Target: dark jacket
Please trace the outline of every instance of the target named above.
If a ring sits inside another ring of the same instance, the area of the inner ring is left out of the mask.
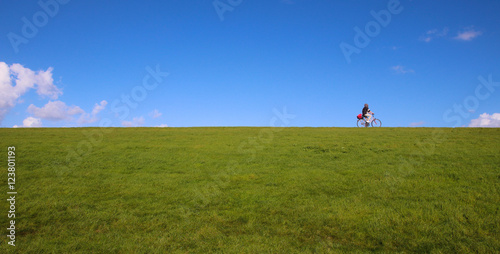
[[[370,109],[368,107],[364,107],[362,110],[362,114],[363,118],[369,111],[370,113]]]

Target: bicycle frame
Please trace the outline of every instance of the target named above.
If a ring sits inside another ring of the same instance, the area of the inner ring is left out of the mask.
[[[382,124],[380,119],[378,119],[373,116],[370,121],[371,122],[367,124],[367,121],[365,117],[361,118],[363,119],[358,119],[357,124],[358,127],[369,127],[371,124],[371,127],[381,127]],[[360,122],[361,120],[363,124],[362,125],[364,126],[360,126]],[[373,124],[376,123],[375,125]]]

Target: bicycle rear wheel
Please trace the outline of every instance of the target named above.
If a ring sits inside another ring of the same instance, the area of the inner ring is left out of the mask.
[[[382,125],[381,121],[379,119],[375,119],[371,122],[371,126],[374,127],[381,127]]]
[[[357,122],[357,126],[360,127],[365,127],[365,120],[361,119],[360,118]]]

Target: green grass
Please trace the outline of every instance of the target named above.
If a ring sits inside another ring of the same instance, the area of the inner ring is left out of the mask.
[[[0,236],[0,252],[39,253],[332,253],[353,252],[496,253],[500,250],[500,129],[360,128],[120,128],[111,129],[78,128],[74,129],[0,129],[0,164],[7,165],[7,146],[16,146],[16,247],[7,246],[7,229]],[[9,227],[7,193],[7,168],[3,166],[0,182],[0,228]]]

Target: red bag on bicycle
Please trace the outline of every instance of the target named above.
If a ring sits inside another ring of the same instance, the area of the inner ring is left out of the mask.
[[[363,119],[362,114],[358,114],[357,117],[357,119],[362,119],[362,117]]]

